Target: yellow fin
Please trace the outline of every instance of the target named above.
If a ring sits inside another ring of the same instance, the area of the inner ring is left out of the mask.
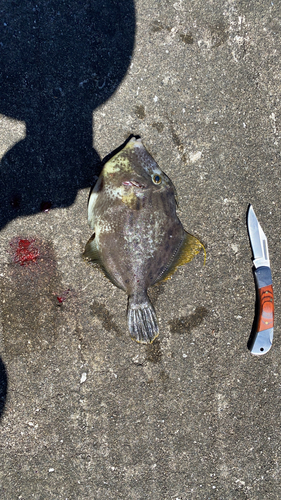
[[[165,281],[171,278],[171,277],[177,269],[178,267],[188,263],[203,249],[204,253],[204,266],[206,261],[206,251],[204,246],[197,238],[186,232],[185,234],[184,240],[180,248],[176,254],[170,266],[165,272],[159,281]]]

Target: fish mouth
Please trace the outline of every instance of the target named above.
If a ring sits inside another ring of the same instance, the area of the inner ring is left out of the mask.
[[[122,182],[122,184],[125,186],[132,187],[132,186],[137,188],[144,189],[146,188],[146,185],[144,185],[134,180],[127,180]]]

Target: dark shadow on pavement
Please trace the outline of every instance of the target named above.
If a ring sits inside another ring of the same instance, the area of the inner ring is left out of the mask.
[[[1,30],[0,35],[0,86],[1,92],[0,113],[8,117],[26,122],[26,138],[20,141],[6,153],[0,164],[0,229],[16,217],[33,214],[45,209],[70,206],[74,201],[78,190],[92,185],[94,177],[100,173],[101,165],[99,156],[93,148],[93,111],[112,95],[122,80],[129,66],[134,45],[135,25],[135,13],[133,0],[31,0],[7,0],[0,5]],[[5,367],[0,357],[0,417],[4,409],[7,391],[7,375]]]
[[[259,307],[258,292],[258,288],[257,283],[255,277],[255,268],[253,265],[252,270],[252,272],[255,285],[255,301],[254,316],[250,335],[247,344],[247,348],[251,351],[255,342],[257,335],[257,329],[259,317]]]
[[[0,420],[4,409],[6,400],[8,383],[8,379],[6,369],[4,364],[1,358],[0,359]]]
[[[26,125],[26,137],[6,153],[0,165],[0,196],[1,202],[0,229],[15,217],[36,213],[46,206],[51,208],[68,206],[73,203],[79,189],[91,186],[94,176],[100,173],[100,158],[93,148],[92,125],[93,110],[107,100],[116,90],[127,70],[134,46],[135,16],[133,0],[86,0],[82,2],[75,0],[25,0],[8,0],[1,3],[0,60],[1,64],[0,85],[1,90],[0,113],[11,118],[24,121]]]

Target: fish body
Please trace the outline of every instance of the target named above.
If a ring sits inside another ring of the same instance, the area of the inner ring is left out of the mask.
[[[147,294],[147,289],[167,277],[178,266],[188,261],[201,250],[202,244],[194,237],[186,233],[176,213],[176,192],[172,182],[160,168],[147,151],[140,140],[133,137],[124,148],[105,164],[98,180],[89,197],[88,208],[88,221],[94,233],[86,245],[84,256],[98,263],[112,283],[126,292],[128,296],[128,325],[131,337],[141,343],[151,343],[159,334],[156,313]]]

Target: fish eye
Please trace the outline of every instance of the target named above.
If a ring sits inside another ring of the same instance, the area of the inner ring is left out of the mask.
[[[153,175],[152,180],[155,185],[156,183],[156,185],[161,183],[161,178],[158,174],[154,174],[156,175]]]

